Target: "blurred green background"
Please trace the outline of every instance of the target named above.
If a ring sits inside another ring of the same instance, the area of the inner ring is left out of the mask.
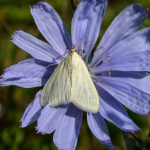
[[[26,150],[30,149],[35,150],[55,150],[57,149],[53,143],[53,134],[48,135],[44,135],[38,134],[35,130],[36,122],[25,128],[20,128],[20,120],[23,113],[29,103],[33,100],[36,93],[40,88],[34,88],[26,89],[18,87],[12,86],[7,87],[0,87],[0,150]],[[45,41],[45,40],[40,33],[37,28],[31,15],[29,6],[32,6],[38,2],[38,0],[0,0],[0,74],[2,74],[5,69],[10,66],[28,58],[31,58],[31,56],[10,42],[12,33],[17,30],[22,30],[33,35],[38,38]],[[99,38],[100,39],[110,24],[117,14],[130,4],[135,3],[141,3],[145,7],[150,8],[150,0],[109,0],[108,5],[105,16],[103,21]],[[84,114],[83,121],[79,138],[76,150],[107,150],[92,134],[88,128],[86,118],[86,114]],[[58,12],[67,28],[70,34],[71,28],[71,21],[73,14],[73,10],[71,5],[70,0],[44,0],[47,2]],[[138,115],[132,112],[127,109],[128,114],[132,119],[142,130],[142,132],[137,132],[136,134],[141,140],[148,136],[150,127],[150,116],[144,116]],[[126,146],[122,135],[120,130],[112,124],[108,122],[107,123],[111,138],[116,150],[126,150]],[[148,17],[141,28],[150,26],[150,11]]]

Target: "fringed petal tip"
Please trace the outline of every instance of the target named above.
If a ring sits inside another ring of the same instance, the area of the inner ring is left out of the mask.
[[[0,86],[2,87],[9,86],[9,84],[5,83],[6,79],[2,76],[4,75],[0,76]]]
[[[115,150],[115,148],[112,144],[111,140],[106,140],[108,141],[100,141],[102,144],[106,146],[112,150]]]
[[[135,126],[135,128],[131,130],[127,129],[126,129],[119,127],[119,129],[125,132],[135,133],[137,131],[143,131],[137,126]]]
[[[14,67],[16,67],[24,61],[22,61],[17,64],[11,66],[5,69],[3,73],[0,77],[0,82],[2,78],[3,80],[1,81],[5,82],[4,81],[10,78],[19,78],[17,77],[22,78],[26,76],[22,73],[12,74],[12,72],[8,72],[14,69],[16,68]]]
[[[135,3],[133,6],[133,10],[134,9],[144,14],[145,12],[147,14],[149,9],[145,7],[142,6],[142,4]]]
[[[21,123],[20,128],[24,128],[28,126],[26,125],[24,125],[23,120],[22,118],[20,121]]]
[[[3,77],[4,74],[12,69],[16,66],[16,65],[17,64],[13,65],[5,69],[3,75],[1,76],[0,77]]]
[[[22,117],[20,121],[21,123],[20,128],[25,128],[27,125],[24,124],[24,118]]]
[[[51,133],[41,131],[38,127],[38,124],[35,128],[35,129],[37,132],[37,134],[43,134],[41,135],[49,134]]]
[[[21,126],[19,127],[23,128],[29,125],[35,121],[39,118],[42,110],[43,109],[40,104],[40,100],[41,90],[38,92],[37,93],[34,100],[30,103],[24,112],[20,121],[21,121]]]
[[[144,112],[146,111],[140,110],[135,110],[134,107],[131,107],[130,109],[131,111],[141,115],[149,115],[150,113],[150,111]]]
[[[2,84],[3,80],[3,76],[4,75],[0,76],[0,86]]]
[[[23,31],[20,30],[13,32],[12,36],[12,40],[9,41],[14,43],[15,40],[16,42],[16,38],[17,34],[21,33]]]
[[[18,36],[23,36],[23,32],[24,33],[22,30],[18,30],[18,31],[13,32],[12,36],[12,40],[9,41],[13,43],[16,45],[18,45],[15,43],[18,43],[18,39],[19,41]]]
[[[42,1],[38,2],[36,2],[38,3],[32,6],[30,6],[31,11],[33,9],[39,9],[40,6],[44,6],[48,4],[45,2],[40,2]]]
[[[8,84],[10,83],[6,81],[9,81],[10,77],[11,79],[15,78],[14,79],[18,77],[21,78],[19,77],[23,77],[23,74],[21,73],[17,74],[19,75],[15,74],[15,75],[9,72],[10,71],[15,68],[18,64],[21,64],[20,63],[13,65],[5,69],[3,73],[0,77],[0,86],[3,87],[11,85],[12,84]]]
[[[33,122],[37,120],[34,120],[30,123],[28,124],[26,120],[23,118],[19,121],[21,122],[20,128],[24,128],[31,124]]]
[[[22,128],[27,127],[23,125],[23,123],[24,119],[22,117],[20,121],[21,123],[20,128]]]
[[[38,128],[38,124],[35,128],[35,129],[39,135],[40,132],[43,136],[45,134],[47,133],[40,131]]]

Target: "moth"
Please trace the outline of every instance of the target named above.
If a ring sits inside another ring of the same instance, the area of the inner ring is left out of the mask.
[[[40,99],[40,102],[42,106],[46,106],[48,104],[52,107],[65,104],[72,103],[77,107],[87,112],[97,113],[99,108],[99,97],[96,89],[88,70],[81,56],[77,53],[78,51],[74,45],[66,57],[63,59],[45,85],[42,91]]]

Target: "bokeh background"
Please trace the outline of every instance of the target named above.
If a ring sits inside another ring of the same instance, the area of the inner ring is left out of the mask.
[[[55,150],[57,149],[53,143],[53,134],[45,135],[37,134],[36,129],[35,131],[36,122],[25,128],[20,128],[20,120],[23,113],[29,103],[33,100],[36,93],[41,88],[33,88],[27,89],[19,87],[13,86],[7,87],[0,87],[0,150]],[[44,41],[45,40],[37,28],[31,15],[29,6],[32,6],[38,2],[38,0],[0,0],[0,74],[2,74],[5,69],[10,66],[28,58],[31,58],[31,56],[10,42],[13,32],[17,30],[22,30]],[[99,41],[110,24],[117,14],[130,4],[135,3],[141,3],[145,7],[150,8],[150,0],[109,0],[108,5],[104,19],[102,24],[101,31],[99,37]],[[92,134],[87,125],[86,114],[84,113],[82,126],[76,150],[107,150]],[[74,13],[71,5],[70,0],[44,0],[47,2],[58,12],[67,28],[70,34],[71,28],[71,20]],[[143,130],[135,133],[141,140],[148,136],[150,127],[150,116],[144,116],[138,115],[132,112],[127,109],[128,113],[132,120]],[[116,127],[112,124],[106,121],[110,134],[112,142],[117,150],[126,150],[126,147],[121,131]],[[148,17],[145,22],[141,27],[142,28],[150,26],[150,11]]]

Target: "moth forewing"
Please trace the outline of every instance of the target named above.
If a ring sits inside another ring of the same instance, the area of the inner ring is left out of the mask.
[[[45,85],[42,91],[41,95],[40,102],[42,106],[46,106],[48,104],[53,107],[58,105],[65,104],[69,103],[71,101],[68,101],[69,97],[71,88],[70,74],[70,70],[69,68],[71,67],[70,60],[71,55],[67,55],[67,57],[61,61],[61,62],[55,70],[54,72]]]
[[[85,64],[80,56],[76,53],[74,53],[72,57],[72,63],[73,67],[72,74],[72,80],[71,97],[72,103],[73,103],[78,107],[85,111],[90,112],[96,113],[98,111],[99,107],[99,97],[97,91],[89,73]]]
[[[95,113],[98,111],[99,107],[99,97],[96,89],[88,71],[86,66],[81,57],[81,56],[76,53],[75,50],[70,50],[70,51],[66,58],[62,60],[62,61],[56,69],[50,78],[47,82],[42,91],[40,101],[42,106],[44,106],[48,104],[52,107],[60,105],[69,103],[71,102],[79,108],[85,111]]]

